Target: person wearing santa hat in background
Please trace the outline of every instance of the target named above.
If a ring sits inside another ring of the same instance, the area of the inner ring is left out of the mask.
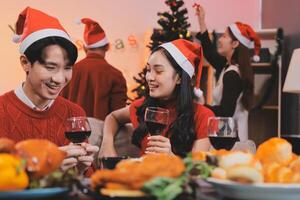
[[[135,129],[131,141],[141,149],[141,154],[154,153],[163,153],[174,154],[184,156],[190,151],[209,150],[210,144],[207,135],[207,124],[208,118],[214,116],[213,112],[204,106],[195,102],[196,98],[194,92],[199,90],[200,82],[198,80],[194,86],[195,79],[200,80],[202,70],[203,59],[202,50],[200,45],[183,39],[180,39],[160,45],[150,56],[147,63],[146,80],[148,85],[146,97],[135,101],[129,106],[113,112],[106,117],[104,125],[104,135],[101,149],[99,153],[101,157],[112,156],[116,156],[116,153],[113,142],[113,138],[120,126],[126,123],[132,123]],[[160,135],[151,136],[147,130],[144,118],[146,107],[159,107],[168,109],[169,113],[169,120],[165,128]]]
[[[93,117],[102,120],[104,120],[107,115],[113,111],[126,106],[127,94],[126,80],[124,78],[121,72],[108,63],[105,59],[105,55],[109,47],[109,42],[104,31],[96,21],[88,18],[84,18],[79,22],[85,24],[84,37],[84,43],[85,41],[84,49],[87,54],[85,58],[75,64],[73,71],[73,76],[71,81],[63,91],[62,96],[80,105],[85,111],[88,117]]]
[[[60,146],[60,149],[68,153],[61,166],[63,170],[76,166],[81,174],[87,171],[90,167],[93,161],[94,153],[98,151],[99,147],[84,143],[77,145],[69,144],[69,142],[65,137],[65,123],[68,118],[78,116],[85,116],[84,110],[77,105],[57,95],[70,80],[72,76],[72,67],[77,58],[77,48],[71,41],[69,36],[57,19],[33,8],[27,7],[19,15],[16,25],[16,34],[13,41],[20,43],[20,63],[26,74],[26,79],[17,89],[6,93],[0,97],[0,137],[7,137],[17,142],[23,140],[33,138],[46,139]]]
[[[238,136],[241,142],[248,141],[248,115],[250,110],[251,110],[254,92],[254,77],[251,65],[250,53],[249,49],[254,48],[255,54],[253,58],[254,62],[259,62],[259,53],[261,45],[260,40],[254,31],[249,25],[239,22],[229,25],[226,29],[224,34],[217,40],[217,50],[215,50],[209,38],[207,28],[205,21],[205,12],[202,6],[200,6],[195,10],[198,17],[200,27],[200,31],[195,37],[200,40],[203,47],[204,55],[208,62],[214,67],[219,78],[217,82],[216,86],[213,90],[213,105],[205,105],[214,112],[216,116],[227,117],[233,117],[237,124],[238,128]]]

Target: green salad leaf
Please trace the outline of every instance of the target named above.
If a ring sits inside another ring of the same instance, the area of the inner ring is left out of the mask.
[[[183,192],[183,190],[182,185],[184,181],[184,177],[176,178],[178,179],[169,178],[160,177],[153,179],[145,184],[142,190],[145,192],[154,196],[158,199],[156,200],[171,200],[173,199]]]
[[[145,183],[142,189],[142,191],[151,196],[155,196],[157,200],[172,200],[177,198],[180,194],[184,193],[189,194],[193,193],[195,189],[192,185],[195,177],[204,179],[208,178],[211,174],[211,172],[214,167],[210,165],[203,161],[193,161],[191,155],[183,160],[186,168],[182,175],[176,178],[172,178],[158,177],[151,180]]]

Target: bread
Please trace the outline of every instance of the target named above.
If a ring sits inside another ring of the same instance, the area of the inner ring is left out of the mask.
[[[292,153],[292,147],[290,143],[284,139],[278,138],[271,138],[259,146],[255,155],[248,153],[238,151],[222,152],[215,152],[218,157],[218,164],[219,168],[214,169],[212,173],[212,177],[222,179],[226,179],[238,182],[245,183],[257,183],[261,182],[272,183],[300,183],[300,157]]]
[[[213,170],[211,174],[211,177],[219,179],[227,179],[227,174],[225,170],[222,168],[218,167],[214,169]]]
[[[263,168],[263,170],[264,178],[265,182],[269,183],[273,183],[277,182],[277,172],[280,167],[281,167],[278,163],[274,162],[273,163],[265,164]]]
[[[259,170],[252,166],[246,165],[237,165],[232,167],[227,170],[227,179],[241,183],[260,183],[264,181],[263,175],[260,170]]]
[[[267,164],[275,162],[281,165],[287,166],[291,161],[293,158],[292,147],[290,143],[284,139],[280,138],[271,138],[259,146],[256,153],[256,157],[260,160],[262,164]]]
[[[220,167],[226,170],[234,166],[239,165],[248,165],[258,169],[259,171],[262,168],[260,162],[250,153],[248,153],[240,151],[235,151],[231,152],[228,152],[228,153],[221,156],[219,156],[219,167]]]
[[[300,157],[299,155],[296,159],[291,162],[289,166],[293,172],[298,173],[300,173]]]

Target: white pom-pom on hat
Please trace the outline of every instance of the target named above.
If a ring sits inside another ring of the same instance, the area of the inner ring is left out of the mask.
[[[205,104],[205,99],[203,93],[203,91],[199,88],[194,88],[194,91],[193,91],[196,98],[196,102],[200,104]]]
[[[259,62],[260,61],[260,57],[258,55],[254,55],[253,58],[254,63],[255,62]]]
[[[16,43],[20,42],[21,36],[21,35],[14,34],[12,38],[12,40],[15,44]]]

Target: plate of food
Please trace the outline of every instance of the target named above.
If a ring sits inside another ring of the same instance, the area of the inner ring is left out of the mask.
[[[149,192],[145,190],[145,184],[149,181],[157,177],[162,177],[171,179],[179,177],[184,171],[185,167],[183,161],[179,157],[162,154],[163,155],[149,155],[145,156],[141,159],[131,159],[123,160],[117,164],[115,169],[104,169],[96,171],[91,177],[91,187],[98,193],[103,197],[111,199],[146,199],[150,196]]]
[[[2,200],[12,199],[16,200],[14,199],[41,199],[46,198],[48,199],[56,197],[61,197],[69,192],[69,188],[63,187],[54,187],[52,188],[47,188],[31,189],[19,191],[12,191],[0,192],[0,199]]]
[[[189,184],[194,180],[192,177],[209,174],[210,167],[206,163],[194,160],[191,156],[184,159],[179,157],[166,154],[149,154],[144,156],[140,159],[131,159],[123,160],[116,165],[115,169],[104,169],[98,170],[91,176],[90,187],[98,195],[99,199],[131,199],[138,200],[136,199],[150,200],[154,199],[159,200],[163,200],[167,199],[171,200],[176,199],[187,199],[186,197],[195,191],[193,189]]]
[[[257,150],[256,154],[252,154],[248,152],[238,151],[229,151],[223,150],[214,152],[217,161],[214,169],[212,170],[211,175],[207,180],[221,196],[237,199],[254,200],[254,199],[267,200],[279,200],[286,199],[293,200],[300,199],[300,156],[293,153],[291,144],[287,141],[281,138],[271,138],[260,145]]]
[[[71,187],[78,182],[76,170],[72,169],[64,171],[60,170],[61,163],[67,154],[60,150],[57,145],[47,140],[39,139],[30,139],[21,141],[17,143],[7,138],[0,138],[0,199],[46,199],[52,199],[55,197],[61,197],[69,192]]]
[[[283,184],[267,183],[245,184],[239,183],[234,181],[224,180],[212,178],[207,178],[207,182],[213,185],[217,192],[222,196],[231,198],[235,199],[248,200],[281,200],[285,199],[292,200],[299,200],[300,196],[300,184]]]

